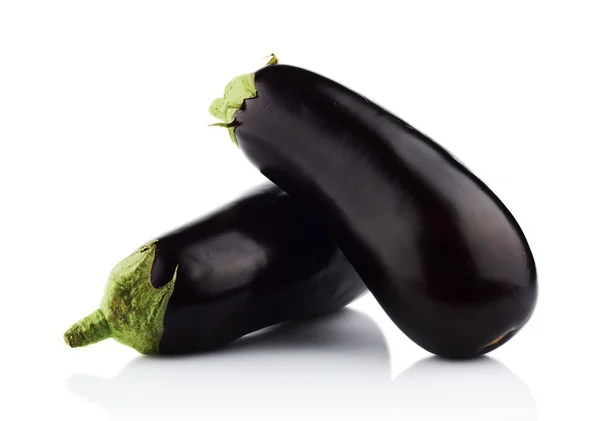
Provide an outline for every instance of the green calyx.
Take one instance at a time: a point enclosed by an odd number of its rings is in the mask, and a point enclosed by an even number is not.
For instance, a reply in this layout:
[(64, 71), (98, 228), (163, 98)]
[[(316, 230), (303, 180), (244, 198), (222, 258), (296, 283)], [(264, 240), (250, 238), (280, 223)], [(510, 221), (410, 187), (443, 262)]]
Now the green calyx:
[(167, 305), (174, 288), (177, 270), (170, 282), (159, 288), (153, 287), (150, 281), (152, 266), (155, 258), (156, 248), (156, 241), (152, 241), (140, 248), (117, 264), (111, 272), (106, 287), (104, 295), (99, 308), (70, 327), (64, 334), (64, 340), (70, 347), (79, 347), (93, 344), (108, 338), (112, 338), (123, 344), (131, 347), (143, 354), (154, 354), (158, 352), (158, 348), (163, 332), (163, 321)]
[(251, 73), (238, 76), (231, 80), (226, 87), (222, 98), (218, 98), (214, 100), (209, 108), (211, 115), (222, 122), (212, 125), (215, 126), (226, 127), (234, 144), (238, 144), (234, 134), (235, 126), (235, 119), (234, 115), (242, 106), (245, 100), (256, 97), (256, 88), (254, 82), (254, 74)]
[[(234, 132), (236, 126), (235, 121), (235, 114), (243, 105), (245, 100), (257, 97), (257, 92), (253, 73), (247, 74), (243, 74), (232, 79), (227, 85), (224, 91), (223, 97), (215, 99), (209, 107), (209, 111), (212, 116), (221, 121), (218, 123), (212, 124), (212, 126), (224, 127), (228, 129), (230, 137), (234, 144), (238, 145)], [(267, 66), (277, 64), (279, 59), (272, 53), (268, 58)]]

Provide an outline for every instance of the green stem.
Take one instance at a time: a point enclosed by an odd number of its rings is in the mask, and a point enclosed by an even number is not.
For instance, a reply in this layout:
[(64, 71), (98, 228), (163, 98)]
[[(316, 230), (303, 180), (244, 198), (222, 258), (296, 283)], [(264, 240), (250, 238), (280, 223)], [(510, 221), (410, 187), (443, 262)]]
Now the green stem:
[(269, 58), (269, 60), (266, 64), (267, 66), (274, 65), (279, 63), (279, 61), (275, 54), (271, 54), (268, 56), (264, 58)]
[(111, 329), (102, 310), (98, 309), (93, 312), (70, 327), (64, 335), (64, 339), (67, 344), (73, 348), (80, 347), (96, 343), (108, 338), (112, 337)]

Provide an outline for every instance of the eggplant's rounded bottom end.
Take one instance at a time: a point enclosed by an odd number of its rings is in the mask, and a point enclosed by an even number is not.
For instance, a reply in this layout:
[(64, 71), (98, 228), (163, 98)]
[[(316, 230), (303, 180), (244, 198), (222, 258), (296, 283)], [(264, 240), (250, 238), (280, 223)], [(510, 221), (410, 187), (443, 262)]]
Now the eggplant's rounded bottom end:
[(465, 361), (476, 359), (484, 355), (476, 352), (431, 352), (436, 356), (444, 360), (460, 362)]
[(487, 344), (479, 351), (479, 355), (484, 355), (498, 348), (503, 345), (511, 339), (520, 329), (520, 327), (511, 330), (499, 336), (492, 341)]
[(435, 349), (430, 349), (424, 348), (425, 350), (442, 359), (450, 361), (460, 361), (473, 360), (482, 357), (487, 354), (503, 345), (511, 339), (521, 328), (517, 328), (508, 331), (498, 336), (482, 347), (458, 347), (454, 346), (444, 347), (438, 347)]

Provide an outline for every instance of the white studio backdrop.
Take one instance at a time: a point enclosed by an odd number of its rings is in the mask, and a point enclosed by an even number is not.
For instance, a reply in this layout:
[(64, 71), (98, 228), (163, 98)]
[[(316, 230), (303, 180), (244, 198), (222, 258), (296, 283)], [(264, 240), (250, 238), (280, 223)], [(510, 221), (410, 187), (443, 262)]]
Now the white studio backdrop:
[[(1, 188), (0, 250), (3, 285), (0, 396), (0, 419), (13, 420), (59, 417), (64, 420), (147, 419), (401, 419), (596, 420), (599, 366), (597, 358), (600, 286), (597, 265), (599, 251), (598, 158), (600, 99), (600, 15), (596, 1), (525, 1), (315, 2), (1, 1), (0, 6), (0, 178)], [(208, 356), (165, 361), (143, 358), (112, 340), (75, 351), (62, 343), (63, 330), (97, 306), (110, 269), (136, 246), (224, 204), (265, 180), (232, 144), (223, 128), (207, 127), (214, 122), (206, 110), (232, 76), (257, 69), (272, 52), (283, 62), (311, 69), (347, 85), (395, 113), (451, 151), (492, 188), (514, 214), (528, 238), (538, 265), (540, 293), (536, 313), (523, 331), (484, 360), (455, 364), (433, 359), (401, 334), (369, 294), (331, 318), (260, 340), (250, 340)]]

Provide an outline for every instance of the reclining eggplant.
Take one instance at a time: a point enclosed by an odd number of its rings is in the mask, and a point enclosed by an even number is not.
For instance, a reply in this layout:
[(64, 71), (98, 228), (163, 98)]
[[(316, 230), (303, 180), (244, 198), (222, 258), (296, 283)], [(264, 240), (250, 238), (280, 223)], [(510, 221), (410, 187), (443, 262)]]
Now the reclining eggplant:
[(99, 308), (67, 330), (63, 338), (72, 347), (85, 346), (111, 337), (143, 354), (183, 354), (213, 350), (252, 332), (283, 322), (313, 317), (335, 311), (352, 302), (366, 291), (365, 285), (334, 242), (323, 222), (305, 206), (268, 182), (264, 187), (243, 196), (213, 213), (146, 243), (115, 266), (111, 273)]

